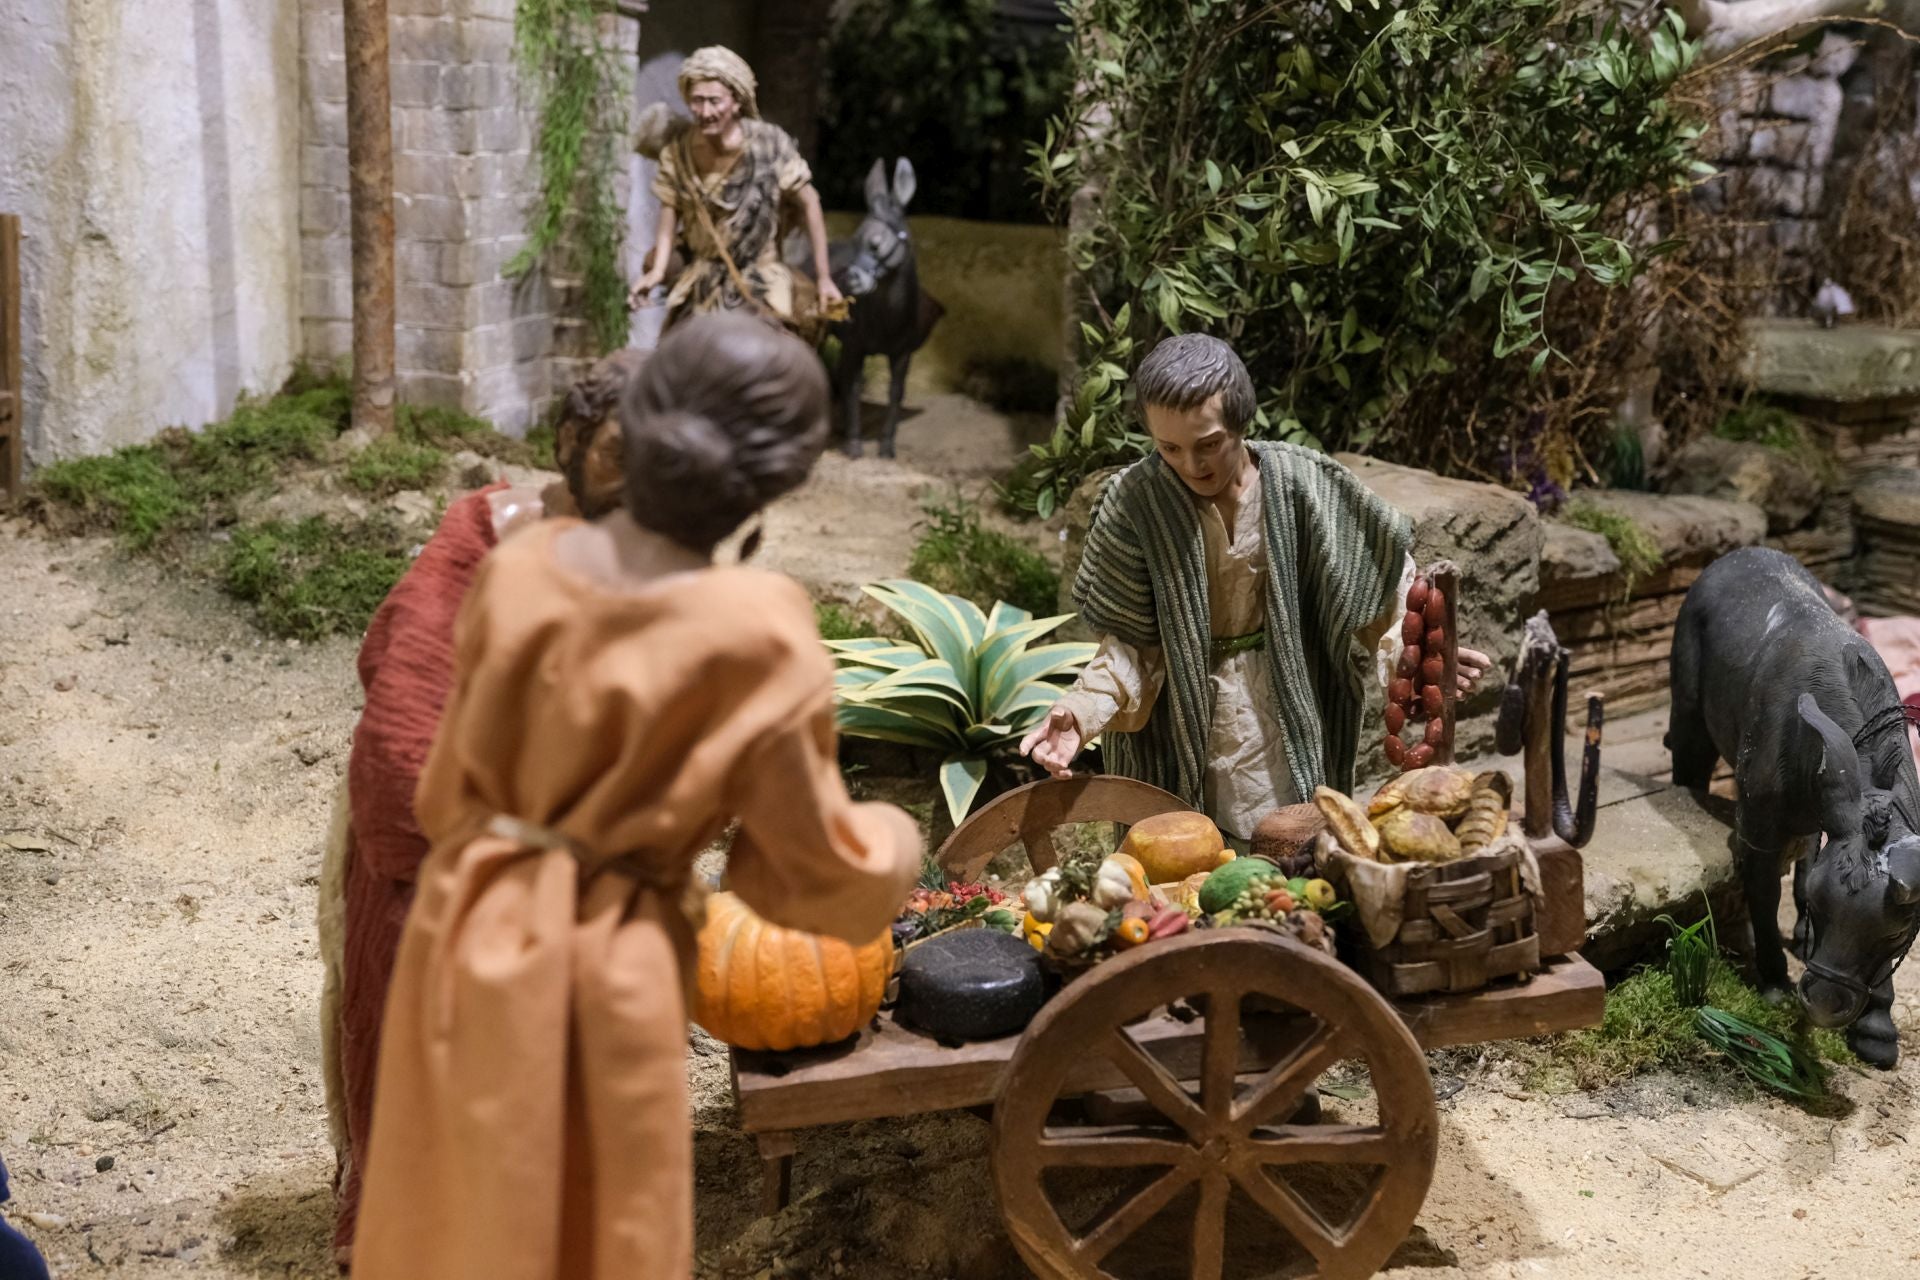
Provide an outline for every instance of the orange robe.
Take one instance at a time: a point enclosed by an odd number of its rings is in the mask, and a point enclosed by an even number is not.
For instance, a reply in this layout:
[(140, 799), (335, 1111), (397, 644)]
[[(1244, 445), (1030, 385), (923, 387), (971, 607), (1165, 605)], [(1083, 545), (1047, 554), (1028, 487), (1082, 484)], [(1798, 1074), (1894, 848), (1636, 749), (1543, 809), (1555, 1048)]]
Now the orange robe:
[[(695, 938), (679, 907), (694, 857), (738, 817), (729, 886), (769, 920), (864, 942), (897, 913), (919, 867), (920, 833), (897, 808), (851, 803), (837, 771), (829, 659), (818, 640), (809, 599), (787, 578), (746, 568), (719, 568), (668, 578), (637, 592), (617, 593), (558, 566), (552, 540), (576, 521), (551, 520), (509, 538), (484, 563), (456, 627), (456, 684), (419, 784), (416, 813), (434, 848), (422, 868), (388, 1000), (354, 1266), (355, 1280), (630, 1280), (691, 1274), (691, 1133), (685, 1096), (686, 1002)], [(565, 848), (489, 833), (496, 816), (540, 825), (570, 842)]]

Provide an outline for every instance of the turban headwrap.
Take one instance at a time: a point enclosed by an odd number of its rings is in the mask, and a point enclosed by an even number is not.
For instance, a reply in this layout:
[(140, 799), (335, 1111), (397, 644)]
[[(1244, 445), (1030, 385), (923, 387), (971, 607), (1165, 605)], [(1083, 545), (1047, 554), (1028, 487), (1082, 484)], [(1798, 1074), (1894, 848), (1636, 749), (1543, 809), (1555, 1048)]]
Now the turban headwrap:
[(722, 46), (714, 45), (698, 49), (688, 56), (679, 71), (677, 83), (683, 99), (688, 97), (694, 85), (706, 81), (716, 81), (725, 86), (738, 102), (743, 116), (755, 119), (759, 117), (756, 98), (756, 79), (747, 62), (733, 51)]

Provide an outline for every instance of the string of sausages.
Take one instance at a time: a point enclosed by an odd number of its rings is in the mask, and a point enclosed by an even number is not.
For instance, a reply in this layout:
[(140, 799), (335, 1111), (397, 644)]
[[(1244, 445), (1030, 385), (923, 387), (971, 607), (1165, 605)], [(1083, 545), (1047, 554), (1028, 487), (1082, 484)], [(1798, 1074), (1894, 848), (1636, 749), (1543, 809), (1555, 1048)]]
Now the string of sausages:
[[(1409, 591), (1401, 632), (1402, 648), (1394, 679), (1389, 683), (1384, 750), (1390, 763), (1405, 770), (1424, 768), (1431, 763), (1444, 737), (1444, 695), (1446, 598), (1429, 577), (1418, 577)], [(1426, 725), (1411, 745), (1401, 736), (1409, 723)]]

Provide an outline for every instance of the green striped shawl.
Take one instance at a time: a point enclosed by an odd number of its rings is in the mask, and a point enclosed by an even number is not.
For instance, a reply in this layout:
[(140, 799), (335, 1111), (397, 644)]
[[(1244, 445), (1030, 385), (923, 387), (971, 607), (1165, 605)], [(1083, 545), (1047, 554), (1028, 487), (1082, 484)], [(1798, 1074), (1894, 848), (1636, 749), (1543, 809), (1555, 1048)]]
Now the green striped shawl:
[[(1361, 671), (1353, 656), (1355, 633), (1389, 608), (1412, 538), (1410, 522), (1360, 483), (1350, 470), (1324, 455), (1284, 443), (1249, 443), (1260, 472), (1267, 557), (1267, 654), (1294, 787), (1303, 800), (1321, 783), (1350, 791), (1364, 701)], [(1209, 659), (1211, 632), (1204, 543), (1197, 498), (1156, 454), (1112, 477), (1098, 497), (1072, 595), (1081, 617), (1091, 629), (1138, 647), (1159, 646), (1167, 658), (1166, 686), (1141, 732), (1103, 736), (1110, 770), (1167, 789), (1195, 808), (1201, 807), (1212, 713)]]

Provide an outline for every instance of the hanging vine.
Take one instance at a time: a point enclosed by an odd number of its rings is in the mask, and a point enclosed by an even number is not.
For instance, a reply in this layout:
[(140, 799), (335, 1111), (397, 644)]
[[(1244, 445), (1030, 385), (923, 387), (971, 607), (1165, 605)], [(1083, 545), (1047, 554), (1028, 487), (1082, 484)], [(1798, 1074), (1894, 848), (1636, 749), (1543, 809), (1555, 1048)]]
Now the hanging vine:
[(630, 332), (621, 255), (625, 226), (615, 184), (622, 175), (620, 144), (626, 129), (625, 91), (614, 52), (602, 42), (599, 18), (614, 11), (611, 0), (516, 0), (516, 57), (540, 111), (535, 145), (540, 167), (540, 198), (529, 224), (529, 242), (503, 270), (509, 277), (521, 277), (564, 238), (579, 264), (585, 313), (601, 352), (624, 345)]

